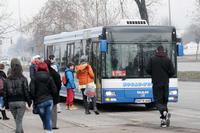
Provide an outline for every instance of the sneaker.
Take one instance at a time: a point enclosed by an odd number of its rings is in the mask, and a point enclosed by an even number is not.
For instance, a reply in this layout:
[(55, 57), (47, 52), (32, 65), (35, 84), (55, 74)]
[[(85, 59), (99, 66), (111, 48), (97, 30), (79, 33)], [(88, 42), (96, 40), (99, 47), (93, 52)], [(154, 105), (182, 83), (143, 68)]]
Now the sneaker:
[(163, 127), (166, 127), (166, 121), (165, 120), (161, 120), (161, 125), (159, 126)]
[(69, 110), (69, 105), (66, 105), (66, 110)]
[(68, 108), (71, 110), (77, 110), (78, 108), (73, 105), (72, 105)]
[(166, 126), (169, 127), (170, 123), (170, 121), (171, 113), (167, 113), (166, 116)]

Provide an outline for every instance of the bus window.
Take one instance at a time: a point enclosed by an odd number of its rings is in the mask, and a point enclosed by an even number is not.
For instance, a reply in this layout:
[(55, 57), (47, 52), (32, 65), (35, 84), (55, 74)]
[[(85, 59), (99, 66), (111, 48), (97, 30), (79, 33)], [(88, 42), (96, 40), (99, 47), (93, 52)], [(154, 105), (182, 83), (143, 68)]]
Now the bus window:
[[(103, 63), (103, 72), (105, 71), (104, 76), (105, 77), (124, 77), (122, 76), (131, 77), (139, 77), (140, 75), (140, 54), (140, 45), (138, 44), (109, 44), (108, 47), (108, 51), (105, 58), (103, 58), (106, 63)], [(104, 70), (105, 68), (106, 70)]]
[(75, 66), (79, 65), (79, 60), (81, 56), (82, 55), (84, 54), (80, 52), (82, 52), (81, 48), (82, 50), (81, 43), (80, 42), (76, 42), (75, 44), (75, 48), (74, 57), (73, 56), (74, 60), (73, 58)]
[[(157, 47), (160, 45), (161, 45), (161, 43), (146, 43), (148, 44), (143, 43), (143, 69), (144, 77), (149, 77), (151, 76), (147, 74), (145, 70), (146, 67), (148, 63), (150, 58), (151, 58), (151, 56), (155, 55)], [(175, 60), (176, 56), (175, 58), (176, 54), (175, 56), (176, 45), (174, 44), (162, 44), (163, 47), (164, 47), (165, 51), (166, 52), (168, 57), (171, 59), (174, 66), (175, 67), (176, 67)]]
[(48, 60), (49, 56), (53, 54), (53, 45), (51, 46), (47, 46), (47, 58)]
[(67, 62), (71, 62), (70, 61), (74, 62), (74, 43), (72, 44), (68, 44), (67, 47)]
[(58, 44), (54, 45), (54, 53), (56, 61), (59, 65), (60, 66), (61, 65), (60, 56), (60, 46), (61, 45)]
[(61, 60), (60, 71), (63, 71), (64, 72), (67, 66), (67, 46), (68, 45), (64, 44), (62, 45), (61, 46)]

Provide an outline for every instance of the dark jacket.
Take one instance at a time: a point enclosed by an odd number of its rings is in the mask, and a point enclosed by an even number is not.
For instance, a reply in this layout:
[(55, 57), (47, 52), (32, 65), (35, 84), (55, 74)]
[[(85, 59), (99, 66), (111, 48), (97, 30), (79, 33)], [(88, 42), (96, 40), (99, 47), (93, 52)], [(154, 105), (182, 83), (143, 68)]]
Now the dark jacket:
[(32, 63), (29, 69), (30, 73), (30, 78), (32, 78), (36, 72), (37, 67), (38, 63), (35, 61), (33, 62)]
[(5, 81), (4, 83), (3, 94), (4, 103), (7, 110), (9, 108), (8, 103), (11, 102), (19, 101), (23, 101), (27, 102), (29, 107), (30, 107), (32, 102), (31, 101), (30, 94), (28, 90), (28, 82), (26, 78), (24, 77), (19, 78), (15, 79), (11, 79), (9, 76)]
[(54, 81), (57, 88), (57, 96), (53, 99), (54, 103), (55, 104), (59, 103), (59, 95), (61, 87), (61, 81), (60, 76), (52, 67), (48, 67), (49, 71), (50, 74)]
[(152, 76), (152, 83), (169, 83), (169, 78), (171, 78), (175, 73), (175, 69), (170, 58), (168, 58), (166, 53), (164, 52), (158, 52), (153, 56), (151, 57), (146, 68), (146, 72), (150, 75)]
[(20, 59), (14, 58), (12, 58), (10, 66), (11, 66), (11, 68), (9, 68), (7, 72), (7, 76), (8, 76), (12, 73), (11, 72), (13, 66), (17, 64), (21, 66), (21, 64), (19, 60)]
[[(2, 76), (5, 80), (7, 77), (4, 71), (0, 70), (0, 79)], [(0, 97), (3, 96), (3, 92), (2, 94), (1, 92)]]
[(67, 67), (65, 71), (67, 80), (69, 81), (66, 87), (66, 89), (75, 89), (75, 85), (74, 80), (73, 70), (71, 70), (71, 69)]
[(57, 94), (57, 89), (52, 77), (49, 75), (51, 74), (45, 71), (40, 71), (36, 73), (31, 80), (30, 87), (30, 91), (31, 97), (34, 102), (35, 105), (36, 103), (36, 105), (46, 101), (52, 99), (52, 100), (56, 98)]

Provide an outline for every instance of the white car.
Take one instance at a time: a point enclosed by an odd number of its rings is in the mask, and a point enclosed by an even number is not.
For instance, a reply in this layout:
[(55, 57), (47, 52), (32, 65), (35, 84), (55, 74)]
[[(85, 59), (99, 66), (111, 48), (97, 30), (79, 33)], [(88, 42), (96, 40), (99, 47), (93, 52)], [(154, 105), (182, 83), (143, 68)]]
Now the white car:
[(10, 64), (10, 63), (9, 59), (1, 59), (0, 62), (1, 63), (7, 66), (11, 65)]

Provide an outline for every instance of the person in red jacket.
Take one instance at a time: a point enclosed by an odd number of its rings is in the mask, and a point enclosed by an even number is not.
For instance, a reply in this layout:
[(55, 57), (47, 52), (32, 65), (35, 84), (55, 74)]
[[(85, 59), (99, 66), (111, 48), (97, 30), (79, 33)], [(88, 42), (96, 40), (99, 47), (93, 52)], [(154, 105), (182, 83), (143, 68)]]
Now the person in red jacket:
[(36, 72), (37, 67), (41, 61), (41, 57), (38, 55), (37, 55), (33, 57), (34, 61), (32, 63), (29, 69), (30, 71), (30, 78), (34, 77), (33, 76)]
[[(87, 96), (85, 95), (84, 94), (85, 89), (87, 84), (91, 84), (90, 85), (95, 87), (96, 89), (96, 87), (93, 80), (94, 76), (94, 74), (92, 68), (88, 63), (87, 56), (82, 56), (80, 59), (80, 65), (78, 66), (76, 66), (75, 70), (77, 78), (78, 80), (79, 78), (79, 90), (81, 89), (83, 97), (83, 102), (85, 110), (86, 115), (87, 114), (91, 114), (91, 112), (89, 110), (89, 106), (87, 102)], [(92, 99), (93, 107), (95, 114), (97, 115), (99, 114), (98, 110), (96, 106), (96, 98), (95, 95)]]

